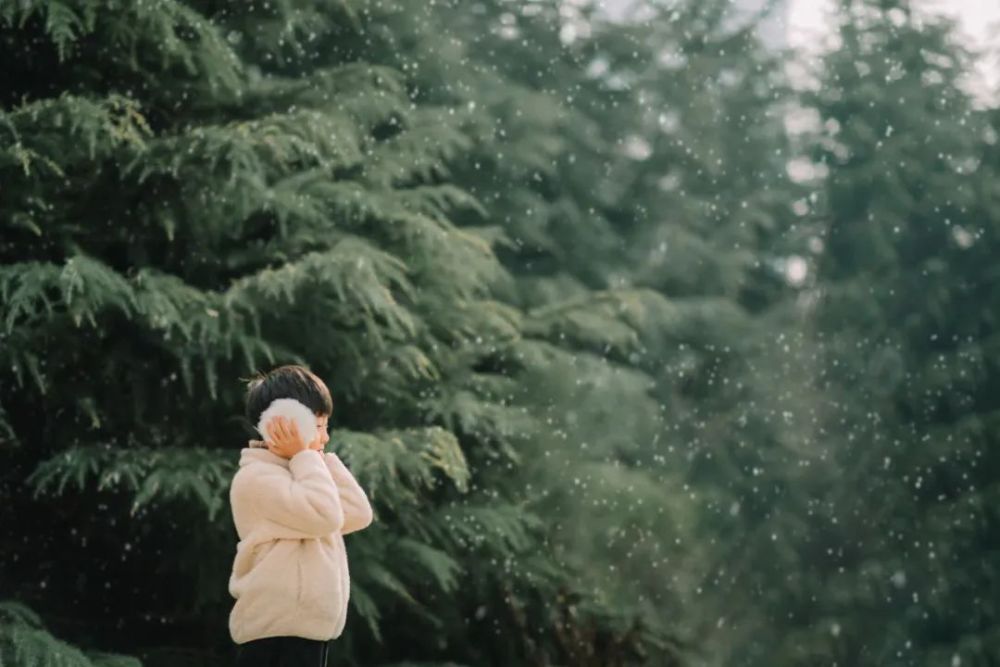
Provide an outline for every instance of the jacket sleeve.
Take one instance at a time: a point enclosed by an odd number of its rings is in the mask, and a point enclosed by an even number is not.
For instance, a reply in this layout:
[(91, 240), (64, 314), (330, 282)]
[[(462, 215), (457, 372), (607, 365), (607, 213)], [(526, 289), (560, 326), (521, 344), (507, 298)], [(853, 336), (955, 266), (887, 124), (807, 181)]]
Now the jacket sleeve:
[(325, 456), (327, 466), (333, 478), (338, 491), (344, 516), (344, 521), (341, 533), (345, 535), (368, 527), (373, 522), (373, 511), (366, 494), (343, 462), (335, 453), (327, 452)]
[(320, 452), (306, 449), (295, 454), (289, 461), (289, 475), (283, 468), (275, 466), (262, 466), (263, 471), (248, 479), (236, 493), (247, 505), (252, 505), (260, 516), (283, 526), (305, 534), (320, 537), (341, 531), (345, 516), (337, 490), (331, 483), (331, 475)]

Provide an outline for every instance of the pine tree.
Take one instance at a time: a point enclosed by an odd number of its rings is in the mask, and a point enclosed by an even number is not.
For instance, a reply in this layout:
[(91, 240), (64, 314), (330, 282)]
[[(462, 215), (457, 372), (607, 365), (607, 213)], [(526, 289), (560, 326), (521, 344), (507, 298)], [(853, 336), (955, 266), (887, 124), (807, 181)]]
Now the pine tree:
[[(144, 620), (168, 625), (176, 647), (192, 644), (215, 650), (200, 659), (216, 665), (225, 648), (226, 585), (234, 538), (224, 502), (235, 451), (243, 387), (232, 379), (281, 361), (306, 363), (327, 379), (338, 401), (339, 428), (331, 434), (345, 460), (370, 492), (381, 525), (352, 543), (352, 609), (374, 642), (386, 642), (383, 618), (400, 614), (424, 641), (408, 646), (407, 658), (459, 653), (425, 631), (474, 607), (482, 591), (459, 587), (469, 572), (503, 567), (514, 552), (536, 552), (537, 517), (519, 507), (517, 491), (477, 484), (471, 473), (486, 460), (517, 460), (513, 443), (537, 428), (532, 417), (507, 401), (514, 381), (481, 365), (497, 343), (521, 337), (521, 314), (491, 297), (494, 287), (509, 278), (491, 248), (491, 238), (456, 227), (451, 220), (458, 211), (482, 206), (448, 181), (447, 163), (469, 142), (440, 107), (413, 105), (397, 71), (319, 48), (344, 30), (353, 30), (360, 17), (341, 3), (276, 3), (267, 7), (229, 7), (224, 3), (49, 1), (5, 5), (0, 16), (4, 51), (19, 56), (4, 74), (2, 169), (6, 207), (0, 272), (5, 364), (14, 371), (0, 395), (5, 441), (14, 462), (5, 470), (5, 551), (13, 564), (7, 575), (29, 579), (43, 573), (42, 589), (24, 583), (3, 589), (46, 615), (63, 619), (58, 635), (139, 652), (152, 629)], [(145, 664), (175, 664), (179, 649), (145, 650)], [(336, 648), (342, 655), (358, 654), (355, 632)], [(6, 636), (11, 650), (23, 650), (16, 624)], [(562, 578), (540, 555), (536, 569)], [(39, 513), (50, 517), (44, 534), (36, 532)], [(461, 617), (445, 627), (463, 634)], [(74, 566), (66, 554), (86, 555)]]
[[(522, 42), (504, 37), (505, 4), (444, 3), (433, 8), (417, 2), (402, 9), (373, 6), (361, 40), (340, 39), (337, 47), (410, 73), (408, 81), (418, 99), (462, 109), (472, 147), (453, 162), (456, 181), (482, 201), (490, 216), (483, 220), (467, 215), (460, 218), (463, 228), (498, 238), (501, 258), (514, 278), (498, 298), (524, 313), (522, 338), (511, 345), (498, 346), (491, 362), (505, 374), (519, 377), (515, 400), (539, 416), (547, 426), (531, 433), (522, 463), (527, 474), (490, 481), (531, 489), (533, 506), (558, 519), (544, 526), (558, 567), (581, 574), (563, 580), (550, 599), (537, 597), (532, 580), (552, 575), (531, 570), (547, 564), (519, 558), (512, 589), (497, 591), (497, 605), (508, 623), (539, 636), (529, 656), (501, 654), (498, 662), (547, 661), (565, 651), (571, 664), (632, 664), (644, 652), (652, 665), (673, 659), (671, 620), (660, 623), (654, 609), (612, 591), (622, 577), (606, 577), (618, 558), (601, 547), (608, 529), (622, 522), (617, 508), (595, 523), (593, 507), (604, 504), (625, 486), (614, 450), (651, 440), (658, 412), (648, 396), (649, 379), (606, 356), (624, 357), (636, 348), (644, 319), (668, 312), (654, 293), (609, 289), (605, 276), (621, 255), (612, 247), (619, 241), (600, 212), (592, 210), (581, 172), (571, 173), (567, 167), (575, 163), (588, 170), (615, 150), (595, 135), (596, 124), (560, 99), (584, 76), (584, 64), (573, 56), (552, 67), (566, 79), (527, 80), (507, 66), (519, 59), (544, 61), (565, 51), (559, 36), (559, 14), (555, 3), (539, 3), (532, 14), (524, 13), (518, 29), (531, 32), (531, 54), (515, 53)], [(565, 423), (609, 413), (612, 406), (630, 411), (628, 420), (578, 438)], [(586, 162), (575, 150), (589, 144)], [(594, 479), (593, 485), (577, 486), (583, 476)], [(601, 476), (615, 475), (614, 484), (603, 484)], [(571, 537), (586, 534), (587, 545)], [(481, 644), (489, 638), (472, 637), (470, 641)]]
[[(550, 538), (560, 556), (590, 572), (598, 598), (623, 619), (640, 619), (637, 628), (649, 627), (650, 664), (663, 664), (691, 650), (694, 663), (733, 647), (730, 628), (717, 626), (721, 610), (733, 605), (733, 592), (721, 585), (718, 564), (758, 538), (766, 501), (754, 502), (755, 482), (738, 479), (761, 461), (746, 439), (777, 439), (763, 400), (773, 389), (761, 371), (774, 354), (772, 322), (753, 318), (788, 292), (779, 264), (794, 190), (784, 179), (786, 157), (780, 108), (785, 96), (775, 58), (766, 57), (749, 28), (733, 33), (724, 29), (726, 3), (694, 3), (650, 16), (638, 25), (609, 23), (585, 12), (573, 23), (560, 3), (534, 3), (526, 10), (507, 3), (478, 3), (473, 11), (448, 3), (440, 14), (410, 10), (378, 17), (387, 41), (374, 43), (372, 54), (413, 73), (416, 88), (428, 98), (454, 100), (484, 115), (477, 146), (456, 172), (484, 202), (497, 202), (508, 238), (501, 255), (518, 282), (509, 299), (538, 316), (535, 332), (574, 351), (526, 384), (535, 402), (545, 404), (559, 437), (546, 442), (532, 482), (545, 488), (546, 507), (562, 518)], [(686, 66), (660, 62), (663, 44), (674, 43)], [(734, 535), (730, 510), (739, 498), (745, 504), (740, 535)], [(590, 34), (568, 42), (565, 25), (585, 26)], [(765, 457), (787, 456), (784, 441)]]
[[(642, 363), (657, 380), (655, 393), (665, 418), (659, 446), (642, 453), (639, 463), (644, 469), (683, 471), (682, 488), (690, 502), (676, 522), (688, 530), (663, 545), (667, 566), (682, 573), (668, 609), (679, 618), (678, 632), (687, 639), (691, 664), (741, 665), (750, 647), (770, 628), (772, 617), (762, 608), (760, 583), (781, 575), (781, 556), (774, 547), (772, 516), (789, 498), (781, 490), (789, 484), (780, 478), (798, 457), (800, 436), (785, 423), (786, 383), (795, 383), (797, 368), (788, 368), (786, 309), (792, 295), (784, 264), (799, 248), (791, 204), (804, 195), (787, 177), (786, 166), (790, 153), (783, 122), (792, 101), (782, 69), (786, 54), (765, 49), (756, 38), (754, 22), (741, 27), (730, 24), (730, 3), (692, 3), (667, 9), (659, 18), (637, 26), (632, 40), (619, 42), (607, 74), (609, 81), (631, 82), (642, 90), (632, 168), (618, 176), (629, 185), (622, 218), (630, 220), (628, 241), (636, 281), (663, 293), (674, 307), (673, 325), (649, 341)], [(633, 41), (650, 46), (636, 54)]]
[(995, 560), (995, 485), (989, 472), (995, 468), (995, 366), (987, 360), (996, 336), (990, 258), (996, 251), (996, 209), (990, 183), (995, 181), (995, 132), (959, 83), (971, 65), (949, 22), (915, 11), (907, 2), (843, 2), (839, 13), (839, 48), (825, 56), (816, 90), (804, 101), (818, 112), (819, 127), (808, 148), (820, 176), (806, 221), (814, 240), (813, 277), (802, 294), (805, 339), (799, 349), (816, 374), (805, 391), (823, 399), (812, 411), (812, 451), (774, 520), (780, 534), (784, 575), (770, 582), (784, 589), (763, 602), (775, 622), (742, 665), (834, 661), (840, 664), (987, 664), (997, 650), (993, 605), (986, 591), (996, 588), (996, 575), (986, 564)]
[[(0, 438), (14, 461), (0, 476), (7, 603), (0, 619), (0, 661), (16, 650), (45, 665), (71, 649), (59, 638), (143, 655), (143, 664), (216, 664), (225, 659), (226, 579), (234, 541), (224, 496), (239, 440), (241, 376), (283, 361), (307, 363), (330, 383), (337, 403), (332, 438), (375, 502), (378, 523), (351, 541), (353, 626), (336, 645), (334, 658), (373, 664), (778, 664), (834, 656), (851, 665), (930, 626), (907, 620), (882, 637), (861, 633), (892, 614), (869, 591), (943, 573), (895, 569), (906, 556), (859, 513), (865, 504), (904, 508), (892, 540), (927, 525), (950, 538), (948, 555), (970, 574), (954, 592), (973, 598), (985, 522), (968, 533), (955, 504), (942, 513), (907, 498), (912, 484), (928, 485), (937, 450), (899, 454), (919, 413), (929, 421), (919, 438), (961, 439), (975, 485), (954, 500), (986, 507), (990, 377), (967, 360), (987, 359), (989, 314), (967, 305), (986, 293), (990, 209), (991, 135), (951, 82), (962, 69), (935, 30), (900, 31), (900, 13), (860, 12), (845, 23), (848, 48), (828, 60), (830, 76), (813, 102), (834, 136), (816, 138), (817, 158), (831, 174), (810, 200), (787, 181), (782, 112), (788, 96), (777, 65), (746, 29), (730, 29), (723, 0), (649, 7), (634, 22), (610, 23), (589, 7), (558, 2), (279, 2), (35, 0), (0, 7), (0, 48), (16, 57), (0, 75), (0, 337), (0, 359), (13, 373), (0, 386)], [(805, 255), (813, 232), (827, 241), (804, 290), (792, 295), (783, 264), (792, 253)], [(895, 94), (922, 101), (883, 139), (869, 131), (897, 110), (884, 88), (862, 85), (885, 66)], [(943, 273), (941, 300), (914, 315), (903, 286)], [(932, 629), (987, 653), (992, 640), (938, 614)], [(874, 489), (863, 482), (885, 452), (908, 471)], [(877, 373), (865, 375), (879, 338), (912, 315), (907, 343), (879, 344)], [(954, 323), (950, 347), (921, 346), (936, 317)], [(911, 245), (937, 260), (946, 248), (962, 260), (914, 264)], [(819, 294), (816, 324), (803, 337), (796, 327)], [(958, 379), (969, 384), (966, 404), (944, 406)], [(868, 210), (906, 234), (856, 223)], [(934, 214), (909, 200), (948, 192)], [(130, 659), (80, 651), (76, 665)], [(915, 181), (896, 181), (888, 145)], [(913, 59), (883, 64), (885, 43)], [(924, 221), (948, 218), (951, 237)], [(935, 354), (954, 354), (950, 374)], [(840, 524), (816, 528), (818, 515)]]

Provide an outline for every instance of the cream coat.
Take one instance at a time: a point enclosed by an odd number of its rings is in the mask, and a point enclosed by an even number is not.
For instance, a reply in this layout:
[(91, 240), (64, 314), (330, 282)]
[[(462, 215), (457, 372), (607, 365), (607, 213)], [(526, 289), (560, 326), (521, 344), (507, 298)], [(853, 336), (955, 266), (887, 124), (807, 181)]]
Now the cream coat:
[(373, 517), (367, 496), (337, 455), (305, 449), (288, 460), (273, 453), (256, 440), (241, 451), (240, 465), (230, 484), (230, 503), (239, 540), (228, 589), (235, 602), (229, 617), (230, 636), (236, 644), (273, 636), (294, 636), (317, 640), (329, 640), (340, 636), (345, 626), (350, 590), (348, 563), (343, 536), (369, 526)]

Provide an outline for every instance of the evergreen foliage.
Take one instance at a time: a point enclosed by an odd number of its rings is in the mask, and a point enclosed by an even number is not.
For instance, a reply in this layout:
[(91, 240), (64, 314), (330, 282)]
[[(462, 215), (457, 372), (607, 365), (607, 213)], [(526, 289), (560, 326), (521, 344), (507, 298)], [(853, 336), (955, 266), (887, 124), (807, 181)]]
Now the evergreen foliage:
[[(643, 3), (616, 20), (589, 3), (325, 0), (18, 0), (0, 8), (0, 276), (0, 447), (9, 462), (0, 473), (0, 665), (219, 665), (231, 661), (226, 584), (236, 540), (226, 500), (239, 449), (253, 433), (241, 417), (244, 377), (281, 363), (305, 363), (327, 381), (334, 397), (331, 444), (367, 490), (377, 514), (372, 527), (350, 539), (351, 615), (330, 662), (389, 666), (550, 665), (988, 664), (998, 650), (994, 619), (996, 348), (997, 111), (978, 107), (959, 83), (971, 64), (950, 26), (895, 0), (842, 0), (836, 49), (814, 70), (816, 88), (792, 91), (781, 68), (789, 54), (764, 47), (724, 0)], [(815, 128), (791, 139), (788, 114), (815, 114)], [(791, 180), (796, 164), (815, 177)]]
[[(820, 551), (830, 556), (814, 562), (797, 595), (799, 615), (785, 630), (777, 651), (788, 660), (834, 659), (843, 663), (988, 664), (1000, 646), (994, 626), (996, 573), (984, 564), (996, 561), (996, 471), (997, 367), (989, 358), (998, 336), (995, 319), (997, 292), (989, 258), (998, 250), (994, 198), (996, 135), (988, 113), (977, 107), (960, 80), (971, 68), (970, 56), (958, 42), (953, 23), (912, 9), (907, 2), (843, 2), (839, 17), (843, 49), (826, 57), (818, 90), (806, 100), (818, 113), (821, 128), (811, 142), (812, 156), (825, 170), (808, 223), (824, 248), (816, 257), (809, 327), (823, 394), (833, 403), (818, 420), (819, 436), (830, 456), (802, 483), (815, 493), (818, 527), (808, 531), (809, 543), (796, 545), (801, 564)], [(811, 609), (810, 599), (825, 599), (821, 608)]]
[[(214, 631), (208, 648), (218, 652), (228, 601), (223, 580), (233, 545), (224, 499), (233, 464), (232, 421), (219, 418), (238, 411), (241, 387), (226, 380), (279, 360), (307, 363), (330, 380), (344, 428), (336, 431), (337, 448), (372, 495), (382, 525), (352, 547), (352, 607), (371, 634), (339, 643), (344, 656), (368, 654), (389, 661), (400, 645), (429, 656), (463, 655), (471, 660), (582, 659), (608, 664), (601, 654), (587, 656), (599, 635), (624, 635), (612, 606), (593, 601), (572, 572), (542, 555), (546, 527), (509, 471), (546, 440), (543, 409), (518, 404), (521, 378), (549, 372), (572, 357), (548, 341), (561, 321), (597, 343), (601, 321), (578, 306), (534, 314), (495, 293), (512, 279), (492, 248), (512, 238), (496, 224), (457, 226), (451, 217), (486, 217), (492, 212), (470, 188), (448, 182), (463, 152), (474, 148), (476, 119), (455, 112), (454, 100), (411, 100), (399, 70), (359, 59), (331, 46), (346, 31), (364, 34), (360, 16), (341, 5), (312, 3), (319, 21), (312, 46), (289, 53), (301, 9), (291, 2), (242, 13), (195, 3), (127, 3), (113, 13), (105, 3), (49, 3), (6, 10), (3, 42), (27, 56), (11, 73), (4, 104), (4, 180), (13, 194), (2, 218), (12, 240), (3, 248), (4, 353), (18, 379), (1, 400), (17, 416), (44, 410), (60, 417), (43, 423), (8, 420), (17, 461), (10, 478), (24, 477), (34, 503), (66, 505), (47, 542), (142, 540), (138, 559), (170, 554), (158, 577), (177, 599), (142, 598), (141, 608), (180, 627), (196, 619)], [(488, 606), (507, 610), (523, 628), (525, 643), (484, 644), (463, 628)], [(95, 596), (100, 567), (82, 572), (80, 603), (112, 612), (131, 601)], [(181, 539), (181, 517), (205, 529)], [(107, 525), (83, 516), (100, 508), (113, 517)], [(110, 641), (110, 627), (94, 627), (97, 644)], [(145, 663), (163, 664), (170, 654), (153, 652)], [(73, 91), (50, 96), (64, 81), (74, 81)], [(276, 38), (267, 31), (287, 22), (289, 33)], [(136, 576), (120, 570), (119, 591)], [(433, 628), (443, 639), (429, 644), (425, 628)], [(45, 74), (34, 69), (48, 58), (54, 66)], [(8, 510), (12, 517), (29, 506), (26, 500)], [(49, 614), (71, 607), (46, 603)], [(629, 336), (612, 328), (607, 340)], [(192, 554), (204, 554), (192, 573)], [(117, 519), (144, 525), (121, 528)]]
[(15, 601), (5, 600), (0, 603), (0, 617), (3, 621), (0, 625), (0, 665), (14, 665), (21, 667), (141, 667), (141, 663), (133, 658), (110, 653), (84, 652), (58, 639), (48, 632), (41, 618), (29, 608)]

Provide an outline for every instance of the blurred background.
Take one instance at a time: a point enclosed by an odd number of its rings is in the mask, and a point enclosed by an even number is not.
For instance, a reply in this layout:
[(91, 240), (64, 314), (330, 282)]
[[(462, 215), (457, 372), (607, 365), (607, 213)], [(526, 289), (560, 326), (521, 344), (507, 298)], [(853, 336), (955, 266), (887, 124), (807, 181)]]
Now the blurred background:
[(352, 586), (347, 628), (333, 644), (331, 665), (462, 665), (664, 666), (893, 665), (968, 667), (1000, 664), (1000, 268), (1000, 165), (996, 28), (1000, 6), (985, 0), (677, 0), (658, 2), (563, 0), (2, 0), (0, 9), (0, 665), (123, 667), (232, 664), (227, 583), (237, 540), (228, 507), (228, 483), (251, 432), (242, 414), (246, 378), (283, 363), (304, 363), (326, 380), (334, 397), (330, 443), (369, 493), (376, 515), (372, 527), (348, 539)]

